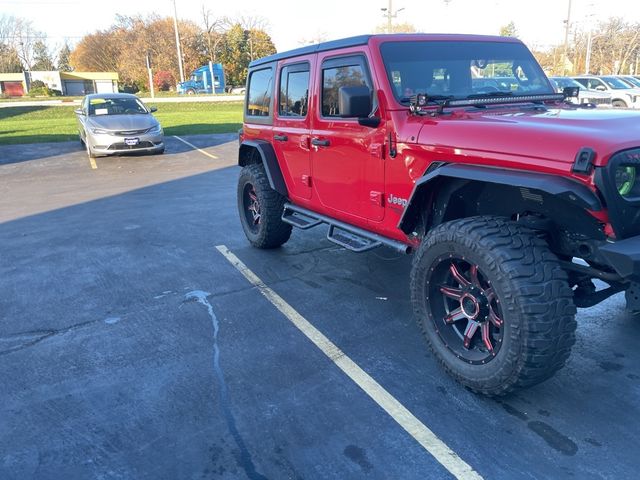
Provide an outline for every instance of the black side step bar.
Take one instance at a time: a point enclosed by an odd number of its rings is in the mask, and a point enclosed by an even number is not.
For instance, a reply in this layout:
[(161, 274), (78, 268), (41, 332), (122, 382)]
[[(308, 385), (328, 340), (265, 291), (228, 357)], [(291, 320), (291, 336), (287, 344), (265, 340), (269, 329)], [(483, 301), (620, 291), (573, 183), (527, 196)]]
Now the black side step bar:
[(412, 246), (403, 243), (368, 231), (311, 211), (301, 207), (286, 203), (284, 207), (282, 218), (283, 221), (299, 228), (308, 229), (323, 223), (329, 225), (329, 230), (327, 234), (327, 239), (334, 243), (354, 252), (364, 252), (383, 245), (391, 248), (401, 253), (406, 254), (412, 253)]

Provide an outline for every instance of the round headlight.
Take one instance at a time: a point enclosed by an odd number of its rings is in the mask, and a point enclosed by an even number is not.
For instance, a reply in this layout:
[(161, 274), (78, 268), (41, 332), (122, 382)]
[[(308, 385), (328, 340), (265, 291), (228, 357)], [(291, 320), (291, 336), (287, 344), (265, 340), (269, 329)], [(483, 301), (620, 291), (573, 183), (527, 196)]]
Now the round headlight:
[(617, 190), (620, 195), (624, 197), (628, 196), (634, 189), (636, 182), (636, 168), (632, 166), (620, 166), (616, 168), (615, 177), (615, 181)]

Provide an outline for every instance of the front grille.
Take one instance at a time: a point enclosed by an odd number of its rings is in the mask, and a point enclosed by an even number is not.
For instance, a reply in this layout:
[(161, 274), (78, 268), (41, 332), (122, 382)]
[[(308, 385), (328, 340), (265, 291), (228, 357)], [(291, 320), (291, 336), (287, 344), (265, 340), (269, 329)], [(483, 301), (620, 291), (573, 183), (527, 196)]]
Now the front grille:
[(609, 98), (588, 98), (588, 102), (597, 105), (604, 105), (611, 104), (611, 99)]
[(127, 136), (140, 135), (145, 133), (149, 130), (147, 129), (143, 129), (139, 130), (118, 131), (113, 132), (114, 135), (123, 136)]
[(132, 150), (148, 148), (151, 148), (155, 145), (151, 142), (147, 141), (142, 141), (135, 145), (128, 145), (125, 143), (116, 143), (109, 146), (108, 150)]

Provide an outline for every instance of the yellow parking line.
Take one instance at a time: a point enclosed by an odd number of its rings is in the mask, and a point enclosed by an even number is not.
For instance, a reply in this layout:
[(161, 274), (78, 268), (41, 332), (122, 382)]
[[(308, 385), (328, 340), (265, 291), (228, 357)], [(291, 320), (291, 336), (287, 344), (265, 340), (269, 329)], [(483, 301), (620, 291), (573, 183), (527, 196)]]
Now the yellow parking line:
[(173, 135), (173, 137), (203, 154), (213, 159), (218, 159), (218, 157), (203, 150), (197, 147), (191, 143), (187, 141), (176, 135)]
[(96, 169), (98, 168), (95, 160), (93, 157), (89, 157), (90, 164), (92, 169)]
[(224, 245), (220, 245), (215, 248), (270, 302), (341, 370), (357, 385), (446, 469), (458, 480), (482, 480), (482, 476), (477, 472), (450, 448), (381, 385), (368, 374), (305, 318), (273, 290), (269, 287), (234, 254)]

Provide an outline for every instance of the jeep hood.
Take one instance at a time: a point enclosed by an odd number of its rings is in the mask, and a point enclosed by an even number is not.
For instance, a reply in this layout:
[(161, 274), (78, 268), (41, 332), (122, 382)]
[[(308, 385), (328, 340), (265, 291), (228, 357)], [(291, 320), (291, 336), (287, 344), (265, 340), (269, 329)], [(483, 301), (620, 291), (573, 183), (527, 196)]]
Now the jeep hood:
[(614, 109), (609, 110), (556, 108), (539, 111), (530, 109), (502, 107), (479, 110), (461, 109), (434, 118), (425, 117), (417, 139), (418, 143), (430, 147), (454, 149), (457, 154), (477, 156), (508, 157), (515, 160), (538, 159), (554, 162), (572, 163), (581, 147), (591, 147), (596, 153), (595, 165), (603, 165), (613, 153), (620, 150), (640, 146), (640, 112)]

